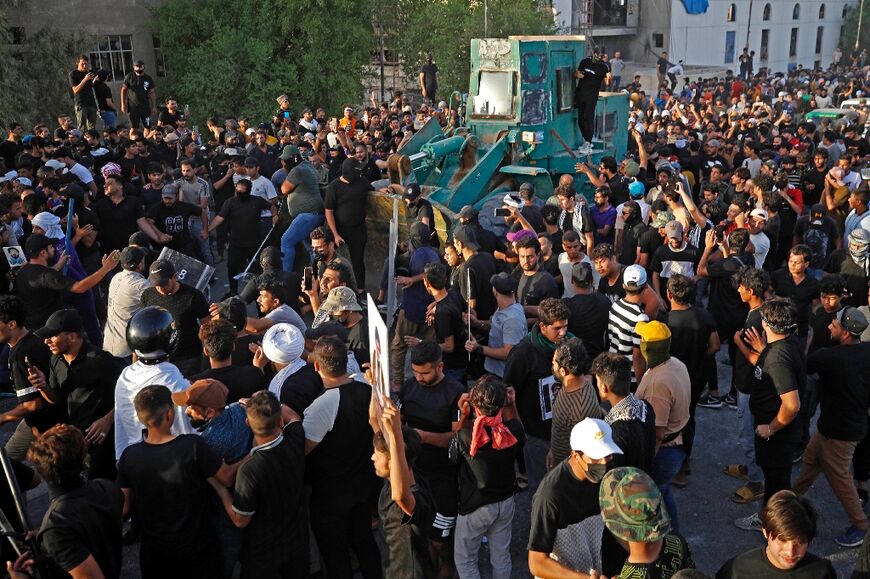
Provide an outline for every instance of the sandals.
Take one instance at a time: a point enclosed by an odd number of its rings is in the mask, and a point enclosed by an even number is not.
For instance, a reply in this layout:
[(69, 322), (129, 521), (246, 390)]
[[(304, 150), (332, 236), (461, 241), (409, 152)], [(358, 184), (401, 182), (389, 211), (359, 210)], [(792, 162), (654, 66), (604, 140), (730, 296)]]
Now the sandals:
[(748, 504), (760, 499), (764, 496), (764, 488), (762, 483), (748, 482), (745, 485), (737, 489), (731, 497), (731, 501), (740, 504)]
[(748, 470), (747, 466), (743, 465), (736, 464), (732, 464), (725, 467), (722, 472), (727, 475), (738, 479), (748, 481)]

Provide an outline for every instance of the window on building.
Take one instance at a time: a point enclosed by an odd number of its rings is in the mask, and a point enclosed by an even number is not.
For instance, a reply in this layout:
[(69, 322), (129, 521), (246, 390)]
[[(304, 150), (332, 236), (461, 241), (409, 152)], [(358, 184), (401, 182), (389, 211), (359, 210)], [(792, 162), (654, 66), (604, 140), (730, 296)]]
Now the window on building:
[(664, 44), (663, 38), (663, 34), (661, 33), (655, 33), (651, 36), (653, 36), (653, 42), (655, 47), (658, 48), (663, 48)]
[(771, 17), (771, 7), (770, 3), (766, 3), (763, 9), (763, 15), (762, 17), (763, 21), (769, 21)]
[(800, 16), (800, 4), (795, 4), (793, 10), (793, 14), (792, 16), (793, 20), (799, 20)]
[(735, 58), (736, 36), (736, 31), (726, 31), (725, 46), (725, 54), (724, 63), (727, 64), (733, 63)]
[(792, 28), (791, 31), (789, 53), (789, 58), (794, 58), (797, 56), (798, 36), (799, 28)]
[(850, 9), (849, 5), (844, 5), (843, 9), (842, 10), (842, 17), (843, 19), (847, 18)]
[(155, 35), (152, 35), (152, 39), (155, 61), (155, 74), (159, 77), (164, 77), (166, 74), (165, 60), (161, 50), (161, 45), (159, 36)]
[(109, 72), (108, 81), (122, 81), (128, 72), (132, 72), (133, 56), (130, 35), (106, 35), (100, 40), (95, 50), (90, 53), (90, 65), (93, 70), (103, 69)]
[(824, 31), (824, 26), (820, 26), (817, 28), (817, 32), (815, 46), (815, 54), (821, 54), (822, 50), (823, 37)]
[(770, 29), (762, 29), (761, 34), (761, 44), (759, 54), (759, 58), (761, 62), (768, 62), (769, 48)]
[(596, 26), (626, 26), (628, 3), (623, 0), (596, 0), (592, 12), (592, 23)]
[(823, 20), (825, 18), (826, 12), (826, 7), (824, 3), (820, 5), (819, 12), (819, 17), (818, 15), (819, 20)]
[(726, 18), (728, 22), (734, 22), (736, 19), (736, 5), (732, 3), (731, 5), (730, 3), (727, 13)]

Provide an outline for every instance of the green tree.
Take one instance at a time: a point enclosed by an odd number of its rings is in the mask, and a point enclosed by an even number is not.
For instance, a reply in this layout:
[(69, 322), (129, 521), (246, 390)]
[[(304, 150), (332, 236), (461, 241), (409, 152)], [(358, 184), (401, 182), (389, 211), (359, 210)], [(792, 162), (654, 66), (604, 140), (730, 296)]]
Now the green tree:
[[(386, 28), (391, 31), (386, 44), (397, 51), (409, 77), (416, 78), (427, 53), (431, 53), (438, 68), (439, 93), (444, 99), (454, 90), (467, 91), (470, 71), (470, 40), (484, 36), (484, 28), (489, 38), (504, 38), (511, 35), (532, 35), (551, 34), (554, 29), (554, 17), (548, 2), (536, 0), (487, 0), (485, 10), (483, 0), (399, 0), (389, 2), (389, 9), (383, 11)], [(487, 23), (484, 27), (485, 11)]]
[(858, 28), (859, 14), (861, 18), (861, 25), (860, 42), (858, 48), (859, 51), (867, 47), (870, 42), (870, 5), (866, 6), (863, 15), (860, 15), (860, 10), (858, 5), (850, 7), (846, 16), (843, 22), (844, 30), (839, 42), (840, 47), (844, 53), (844, 60), (848, 62), (848, 60), (845, 56), (855, 49), (855, 44)]
[(28, 132), (39, 121), (53, 126), (58, 115), (62, 113), (72, 114), (72, 100), (67, 78), (74, 65), (74, 58), (93, 44), (92, 39), (79, 33), (47, 26), (41, 30), (28, 30), (24, 37), (10, 25), (8, 16), (14, 11), (18, 13), (31, 9), (26, 3), (9, 0), (0, 0), (0, 123), (5, 129), (12, 122), (20, 122)]
[(160, 37), (168, 75), (161, 92), (175, 96), (181, 103), (190, 103), (194, 119), (201, 122), (208, 115), (240, 114), (259, 121), (266, 120), (276, 108), (275, 97), (287, 93), (294, 110), (315, 105), (335, 110), (344, 104), (360, 102), (362, 92), (362, 67), (369, 62), (374, 47), (369, 0), (250, 0), (229, 5), (223, 0), (164, 0), (153, 12), (153, 27)]

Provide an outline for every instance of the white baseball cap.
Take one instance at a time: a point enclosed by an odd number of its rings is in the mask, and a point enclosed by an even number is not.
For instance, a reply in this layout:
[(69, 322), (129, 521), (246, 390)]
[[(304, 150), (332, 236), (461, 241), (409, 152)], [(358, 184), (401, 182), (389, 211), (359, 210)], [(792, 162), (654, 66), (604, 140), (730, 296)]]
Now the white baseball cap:
[(572, 450), (580, 452), (594, 460), (598, 460), (614, 454), (623, 454), (622, 449), (612, 440), (612, 428), (603, 420), (587, 418), (573, 426), (570, 436), (570, 446)]
[(647, 277), (646, 270), (641, 266), (636, 263), (625, 268), (623, 275), (623, 283), (627, 285), (629, 284), (633, 284), (637, 286), (641, 286), (647, 282)]

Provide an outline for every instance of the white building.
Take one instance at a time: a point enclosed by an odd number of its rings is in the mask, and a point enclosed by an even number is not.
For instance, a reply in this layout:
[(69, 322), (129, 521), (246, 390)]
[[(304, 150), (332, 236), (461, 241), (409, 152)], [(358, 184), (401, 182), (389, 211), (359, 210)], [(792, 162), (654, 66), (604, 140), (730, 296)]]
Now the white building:
[(739, 69), (738, 58), (744, 46), (755, 52), (754, 71), (765, 65), (775, 71), (783, 71), (801, 64), (805, 67), (829, 66), (835, 49), (841, 36), (844, 17), (850, 7), (856, 6), (856, 0), (707, 0), (706, 11), (694, 14), (688, 13), (686, 5), (703, 6), (705, 0), (554, 0), (557, 28), (563, 32), (584, 33), (585, 16), (591, 7), (593, 24), (592, 33), (595, 42), (610, 52), (621, 49), (624, 59), (639, 62), (654, 62), (662, 51), (668, 51), (670, 61), (684, 60), (686, 65)]

